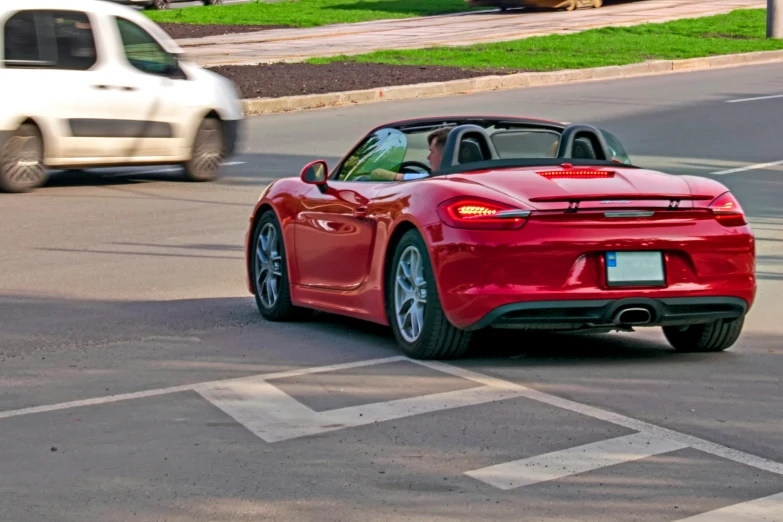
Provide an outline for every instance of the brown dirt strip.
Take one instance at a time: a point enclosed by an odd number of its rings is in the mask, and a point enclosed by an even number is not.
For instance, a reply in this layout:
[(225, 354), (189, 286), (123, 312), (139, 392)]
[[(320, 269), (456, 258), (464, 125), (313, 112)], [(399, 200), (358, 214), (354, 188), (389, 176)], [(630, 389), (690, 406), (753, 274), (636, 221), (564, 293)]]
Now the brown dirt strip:
[(173, 23), (158, 23), (172, 38), (176, 39), (199, 38), (211, 36), (220, 36), (224, 35), (275, 29), (286, 29), (291, 27), (276, 25), (230, 25), (212, 24), (206, 25)]
[(337, 62), (328, 64), (286, 63), (263, 64), (252, 66), (217, 66), (209, 69), (232, 80), (242, 92), (244, 98), (272, 98), (301, 95), (330, 93), (423, 83), (465, 79), (496, 74), (508, 74), (526, 72), (520, 69), (466, 69), (454, 67), (446, 67), (365, 63)]

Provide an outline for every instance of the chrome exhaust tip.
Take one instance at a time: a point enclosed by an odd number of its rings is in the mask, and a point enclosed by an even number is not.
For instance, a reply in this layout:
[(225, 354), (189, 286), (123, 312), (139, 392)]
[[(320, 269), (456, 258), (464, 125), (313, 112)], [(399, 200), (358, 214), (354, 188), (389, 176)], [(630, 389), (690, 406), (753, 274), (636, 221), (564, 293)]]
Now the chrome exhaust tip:
[(644, 308), (628, 308), (618, 313), (616, 317), (615, 324), (633, 325), (646, 324), (650, 322), (652, 318), (650, 311)]

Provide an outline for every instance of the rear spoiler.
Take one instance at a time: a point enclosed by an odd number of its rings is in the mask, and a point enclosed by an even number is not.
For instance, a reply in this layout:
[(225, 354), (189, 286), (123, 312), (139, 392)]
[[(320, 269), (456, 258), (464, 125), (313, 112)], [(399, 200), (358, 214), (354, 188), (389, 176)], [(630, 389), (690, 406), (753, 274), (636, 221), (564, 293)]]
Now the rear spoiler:
[(604, 200), (608, 201), (625, 200), (668, 200), (672, 201), (691, 200), (713, 200), (716, 196), (708, 195), (680, 194), (618, 194), (606, 195), (584, 194), (549, 196), (533, 197), (528, 200), (532, 202), (568, 202)]

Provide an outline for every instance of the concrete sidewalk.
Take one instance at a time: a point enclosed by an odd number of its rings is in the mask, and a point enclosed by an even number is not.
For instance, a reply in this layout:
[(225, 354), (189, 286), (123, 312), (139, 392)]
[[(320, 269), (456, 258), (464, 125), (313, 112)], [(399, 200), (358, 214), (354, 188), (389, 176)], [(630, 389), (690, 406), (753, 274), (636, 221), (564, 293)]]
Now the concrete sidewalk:
[(586, 9), (569, 12), (486, 11), (443, 16), (388, 20), (297, 29), (281, 29), (239, 34), (179, 40), (188, 57), (203, 66), (229, 65), (245, 65), (286, 61), (301, 61), (312, 57), (361, 54), (378, 50), (420, 48), (435, 46), (458, 46), (481, 42), (509, 41), (539, 35), (572, 33), (605, 26), (625, 26), (726, 13), (736, 9), (765, 8), (767, 0), (626, 0), (597, 9)]

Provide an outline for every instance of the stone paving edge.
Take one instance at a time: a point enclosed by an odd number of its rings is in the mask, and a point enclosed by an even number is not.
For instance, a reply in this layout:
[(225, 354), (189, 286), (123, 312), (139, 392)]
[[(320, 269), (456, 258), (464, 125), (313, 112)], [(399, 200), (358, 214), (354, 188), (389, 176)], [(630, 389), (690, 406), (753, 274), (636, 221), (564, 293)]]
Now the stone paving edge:
[(359, 104), (418, 99), (455, 95), (466, 95), (481, 92), (614, 79), (618, 79), (747, 65), (783, 62), (783, 50), (702, 57), (682, 60), (657, 60), (628, 65), (546, 72), (530, 72), (507, 75), (493, 75), (466, 79), (331, 93), (270, 98), (244, 99), (243, 103), (245, 115), (261, 115), (322, 108), (335, 108)]

